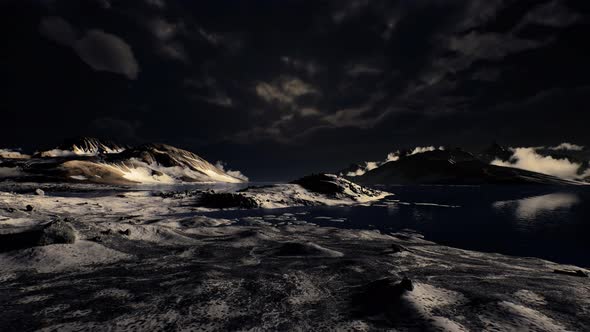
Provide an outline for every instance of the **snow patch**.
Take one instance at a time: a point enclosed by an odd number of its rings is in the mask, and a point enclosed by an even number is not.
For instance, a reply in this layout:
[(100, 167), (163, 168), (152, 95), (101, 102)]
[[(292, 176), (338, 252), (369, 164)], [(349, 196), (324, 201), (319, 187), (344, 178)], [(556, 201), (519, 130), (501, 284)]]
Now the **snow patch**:
[(343, 192), (332, 195), (328, 195), (311, 191), (306, 189), (298, 184), (280, 184), (264, 187), (250, 187), (239, 194), (252, 198), (258, 202), (260, 207), (268, 209), (301, 206), (321, 205), (330, 206), (343, 206), (375, 202), (393, 194), (387, 192), (369, 189), (360, 186), (342, 178), (332, 175), (326, 175), (332, 177), (334, 182), (343, 188)]
[(535, 331), (558, 332), (567, 331), (566, 328), (540, 312), (525, 306), (506, 301), (502, 301), (498, 305), (501, 312), (489, 315), (480, 315), (479, 317), (482, 322), (484, 322), (489, 330), (510, 331)]
[(466, 301), (465, 297), (461, 294), (453, 291), (435, 287), (431, 285), (423, 283), (414, 283), (414, 287), (413, 291), (405, 293), (402, 298), (412, 308), (416, 311), (419, 316), (430, 323), (437, 331), (460, 332), (465, 332), (468, 330), (460, 324), (447, 318), (435, 315), (433, 312), (440, 308), (458, 304)]
[(215, 165), (217, 168), (231, 176), (242, 180), (248, 183), (249, 179), (249, 178), (239, 171), (237, 170), (233, 170), (227, 169), (227, 165), (225, 162), (221, 161), (217, 161)]
[(112, 263), (116, 261), (132, 258), (132, 256), (106, 247), (96, 243), (88, 241), (79, 241), (73, 244), (58, 244), (31, 248), (24, 250), (14, 251), (0, 254), (0, 270), (4, 273), (10, 271), (25, 270), (32, 269), (42, 273), (49, 273), (91, 265)]
[(0, 149), (0, 158), (11, 159), (28, 159), (31, 157), (28, 155), (24, 154), (17, 150), (5, 149)]
[(558, 151), (561, 150), (580, 151), (584, 150), (585, 147), (580, 145), (573, 144), (571, 143), (565, 142), (556, 146), (550, 147), (549, 148), (549, 149)]

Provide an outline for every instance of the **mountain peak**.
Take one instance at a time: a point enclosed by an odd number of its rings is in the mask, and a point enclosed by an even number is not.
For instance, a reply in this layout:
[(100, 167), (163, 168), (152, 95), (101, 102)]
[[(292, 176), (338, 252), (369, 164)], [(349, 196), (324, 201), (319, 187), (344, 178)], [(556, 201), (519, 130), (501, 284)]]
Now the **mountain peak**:
[(80, 137), (71, 138), (66, 140), (61, 144), (52, 150), (41, 151), (35, 155), (39, 157), (60, 157), (83, 156), (94, 156), (102, 154), (110, 154), (119, 153), (125, 150), (127, 147), (109, 140), (105, 140), (93, 137), (80, 136)]

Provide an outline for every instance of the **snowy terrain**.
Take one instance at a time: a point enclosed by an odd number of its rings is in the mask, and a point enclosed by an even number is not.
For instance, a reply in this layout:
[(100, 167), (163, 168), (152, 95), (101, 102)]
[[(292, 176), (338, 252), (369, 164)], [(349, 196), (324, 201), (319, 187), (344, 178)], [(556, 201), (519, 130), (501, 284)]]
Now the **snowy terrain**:
[[(275, 208), (281, 208), (297, 206), (302, 206), (325, 205), (330, 206), (362, 204), (377, 201), (393, 194), (367, 188), (356, 184), (338, 176), (330, 174), (322, 174), (320, 175), (307, 177), (289, 184), (279, 184), (262, 187), (250, 187), (243, 190), (238, 194), (256, 201), (258, 207), (270, 209)], [(310, 183), (314, 183), (326, 184), (331, 186), (324, 191), (321, 188), (305, 185)], [(306, 184), (300, 181), (312, 178)]]
[(67, 141), (55, 148), (50, 150), (42, 151), (36, 154), (37, 157), (57, 157), (80, 156), (96, 156), (100, 154), (116, 154), (126, 150), (125, 146), (109, 141), (105, 141), (91, 137), (81, 137)]
[(31, 156), (22, 153), (22, 152), (9, 149), (0, 149), (0, 159), (29, 159), (30, 157)]
[[(197, 195), (174, 193), (155, 195), (143, 191), (99, 190), (91, 193), (74, 191), (86, 187), (61, 185), (54, 188), (44, 185), (45, 193), (24, 186), (21, 192), (0, 192), (0, 324), (2, 331), (117, 330), (336, 330), (369, 331), (375, 330), (426, 331), (582, 331), (590, 329), (590, 288), (586, 270), (532, 258), (521, 258), (456, 249), (435, 244), (410, 231), (388, 234), (367, 230), (353, 230), (322, 227), (304, 214), (275, 216), (271, 218), (223, 219), (205, 217)], [(305, 197), (304, 201), (319, 204), (366, 204), (365, 195), (353, 200), (362, 188), (352, 187), (335, 177), (324, 176), (295, 184), (244, 190), (245, 194), (268, 203), (267, 208), (297, 203), (292, 197)], [(75, 237), (75, 241), (23, 248), (13, 239), (28, 239), (33, 230), (46, 230), (51, 222)], [(318, 178), (322, 183), (327, 179), (348, 190), (338, 198), (327, 193), (334, 187), (315, 185)]]
[(222, 163), (215, 166), (194, 153), (164, 144), (147, 144), (136, 147), (128, 147), (115, 143), (94, 138), (83, 137), (62, 144), (54, 149), (38, 152), (30, 159), (13, 151), (5, 150), (0, 150), (0, 179), (9, 178), (24, 181), (51, 182), (69, 182), (125, 185), (126, 184), (169, 184), (199, 182), (209, 182), (238, 183), (247, 182), (248, 178), (238, 171), (224, 169)]

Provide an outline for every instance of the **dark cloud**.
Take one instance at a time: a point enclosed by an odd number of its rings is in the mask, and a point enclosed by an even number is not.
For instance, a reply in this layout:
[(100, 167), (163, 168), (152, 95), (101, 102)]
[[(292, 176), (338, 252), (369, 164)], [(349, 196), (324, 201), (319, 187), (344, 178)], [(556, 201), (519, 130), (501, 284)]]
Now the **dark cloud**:
[(141, 124), (139, 121), (126, 121), (118, 118), (110, 117), (105, 117), (94, 120), (88, 134), (98, 137), (103, 137), (107, 138), (112, 137), (117, 137), (123, 141), (130, 144), (135, 143), (141, 143), (142, 139), (138, 136), (137, 132)]
[[(590, 66), (586, 49), (590, 6), (582, 0), (417, 0), (411, 1), (367, 0), (211, 1), (131, 0), (127, 1), (11, 0), (2, 2), (0, 14), (5, 52), (0, 68), (5, 89), (0, 99), (7, 121), (30, 127), (34, 135), (26, 136), (21, 128), (9, 128), (0, 133), (2, 141), (32, 145), (40, 137), (65, 136), (94, 133), (132, 141), (163, 141), (192, 149), (214, 160), (226, 160), (234, 167), (246, 170), (254, 179), (264, 177), (255, 170), (264, 161), (288, 172), (302, 172), (357, 160), (374, 160), (402, 145), (485, 144), (495, 139), (520, 147), (552, 137), (556, 142), (539, 142), (545, 144), (567, 141), (590, 145), (581, 123), (589, 121), (585, 107), (590, 106), (582, 92), (587, 90)], [(298, 166), (285, 165), (295, 159)]]
[(78, 55), (81, 59), (95, 70), (100, 71), (105, 71), (122, 74), (126, 76), (130, 79), (136, 79), (139, 72), (139, 66), (133, 54), (131, 47), (124, 41), (118, 37), (100, 30), (93, 29), (88, 31), (79, 39), (75, 28), (71, 24), (59, 17), (46, 17), (41, 20), (39, 27), (40, 33), (50, 39), (64, 46), (72, 48)]
[(39, 28), (41, 34), (50, 39), (60, 44), (65, 46), (72, 47), (76, 42), (78, 34), (73, 26), (66, 21), (60, 17), (51, 16), (53, 17), (47, 17), (42, 19)]
[(100, 30), (91, 30), (86, 33), (84, 37), (77, 41), (74, 48), (80, 58), (95, 70), (100, 71), (105, 71), (122, 74), (126, 76), (130, 79), (136, 79), (139, 72), (139, 66), (134, 56), (131, 48), (125, 41), (114, 35), (106, 33)]

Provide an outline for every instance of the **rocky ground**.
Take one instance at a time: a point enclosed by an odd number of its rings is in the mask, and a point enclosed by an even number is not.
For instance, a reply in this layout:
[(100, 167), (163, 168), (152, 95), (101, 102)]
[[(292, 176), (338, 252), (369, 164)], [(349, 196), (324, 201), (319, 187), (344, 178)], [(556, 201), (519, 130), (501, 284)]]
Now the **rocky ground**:
[(382, 330), (415, 331), (584, 331), (590, 329), (590, 281), (587, 270), (536, 259), (479, 253), (437, 245), (410, 231), (396, 234), (382, 234), (376, 231), (337, 229), (316, 225), (303, 214), (279, 216), (280, 222), (267, 222), (263, 218), (244, 221), (206, 218), (195, 194), (152, 195), (145, 192), (114, 192), (103, 195), (58, 195), (29, 190), (16, 193), (0, 192), (0, 324), (2, 331), (58, 331), (259, 330), (342, 330), (359, 331)]

